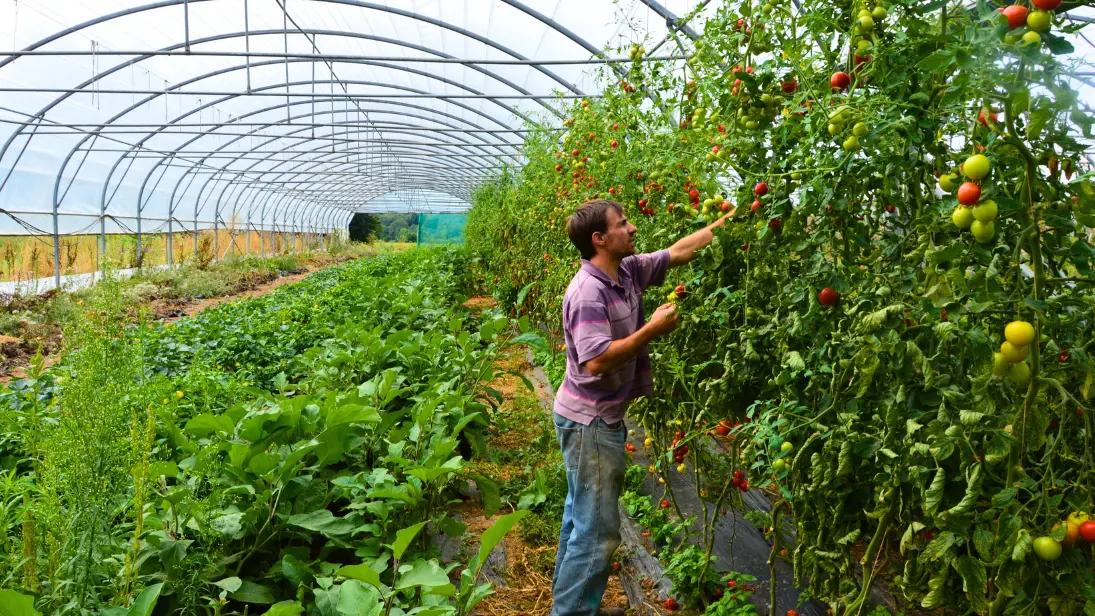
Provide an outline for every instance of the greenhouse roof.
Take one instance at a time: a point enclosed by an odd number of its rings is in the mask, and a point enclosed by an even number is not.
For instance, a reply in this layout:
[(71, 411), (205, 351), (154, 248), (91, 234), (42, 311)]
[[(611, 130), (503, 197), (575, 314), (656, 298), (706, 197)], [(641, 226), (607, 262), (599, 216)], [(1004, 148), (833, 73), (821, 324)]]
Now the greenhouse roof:
[(629, 3), (546, 0), (391, 1), (333, 0), (96, 0), (0, 0), (0, 22), (10, 25), (0, 35), (0, 142), (4, 143), (0, 161), (0, 234), (69, 234), (142, 228), (147, 232), (235, 224), (341, 228), (354, 211), (466, 211), (471, 191), (487, 172), (516, 163), (528, 123), (559, 115), (565, 100), (596, 94), (595, 69), (606, 60), (601, 50), (635, 36), (665, 41), (679, 14), (695, 7), (693, 0), (647, 0)]
[[(691, 0), (576, 1), (572, 0), (156, 0), (0, 0), (0, 144), (0, 234), (54, 235), (212, 228), (218, 225), (313, 229), (341, 228), (355, 211), (465, 211), (473, 188), (488, 172), (520, 163), (520, 147), (530, 122), (561, 123), (561, 108), (570, 99), (598, 95), (598, 68), (627, 58), (601, 51), (644, 40), (653, 58), (675, 57), (716, 2)], [(1091, 42), (1081, 31), (1072, 37), (1080, 54), (1091, 58)], [(1089, 22), (1095, 12), (1085, 7), (1071, 9), (1069, 19)], [(1088, 104), (1095, 75), (1078, 72)]]

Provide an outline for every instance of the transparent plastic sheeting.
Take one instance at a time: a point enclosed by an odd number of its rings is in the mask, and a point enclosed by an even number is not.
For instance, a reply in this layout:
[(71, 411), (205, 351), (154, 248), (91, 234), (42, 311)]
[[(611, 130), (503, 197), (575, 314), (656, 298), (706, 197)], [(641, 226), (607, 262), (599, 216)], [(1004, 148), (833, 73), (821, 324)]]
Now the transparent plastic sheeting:
[[(0, 219), (0, 234), (152, 233), (214, 228), (313, 232), (345, 227), (354, 211), (463, 211), (482, 176), (504, 164), (521, 164), (517, 156), (526, 120), (561, 122), (556, 94), (575, 97), (596, 93), (598, 63), (590, 63), (607, 45), (630, 44), (633, 38), (665, 41), (676, 17), (693, 9), (699, 0), (388, 0), (0, 0)], [(662, 54), (678, 49), (667, 43)]]

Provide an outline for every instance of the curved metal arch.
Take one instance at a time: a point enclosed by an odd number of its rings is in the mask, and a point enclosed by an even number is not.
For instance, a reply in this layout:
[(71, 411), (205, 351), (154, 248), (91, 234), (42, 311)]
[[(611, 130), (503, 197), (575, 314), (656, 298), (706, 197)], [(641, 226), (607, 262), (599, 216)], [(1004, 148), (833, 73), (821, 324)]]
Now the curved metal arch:
[[(120, 162), (125, 159), (130, 152), (141, 147), (148, 140), (171, 125), (202, 110), (219, 104), (232, 99), (248, 95), (245, 93), (222, 97), (205, 105), (196, 107), (177, 117), (171, 122), (161, 125), (159, 129), (131, 145), (128, 152), (124, 154), (116, 162), (107, 178), (107, 183)], [(320, 83), (338, 83), (381, 87), (424, 94), (428, 92), (407, 87), (368, 81), (346, 80), (335, 81), (331, 80), (313, 80), (271, 85), (253, 89), (252, 91), (263, 91), (283, 87), (287, 89), (292, 86), (301, 85), (310, 85)], [(85, 136), (72, 148), (59, 167), (55, 182), (54, 195), (54, 211), (58, 209), (63, 196), (58, 200), (58, 191), (64, 172), (73, 156), (87, 141), (93, 137), (94, 133)], [(235, 66), (219, 70), (176, 84), (165, 90), (165, 92), (179, 88), (199, 80), (237, 70), (244, 67)], [(99, 130), (140, 106), (161, 95), (154, 94), (114, 115), (106, 122), (99, 125)], [(445, 102), (465, 109), (471, 112), (506, 126), (496, 119), (476, 110), (465, 104), (454, 101), (446, 100)], [(92, 150), (88, 150), (89, 154), (85, 155), (70, 181), (70, 186), (77, 176), (81, 167)], [(200, 135), (184, 143), (183, 147), (199, 139)], [(492, 147), (491, 144), (485, 144), (481, 147)]]
[[(464, 29), (418, 14), (359, 0), (315, 0), (322, 2), (327, 2), (387, 12), (422, 21), (457, 33), (487, 45), (520, 60), (528, 60), (523, 55)], [(26, 47), (23, 51), (32, 51), (44, 45), (84, 29), (104, 22), (150, 10), (194, 2), (202, 2), (210, 0), (164, 0), (164, 1), (139, 7), (135, 7), (90, 20), (54, 34)], [(148, 59), (152, 56), (145, 55), (125, 62), (113, 67), (80, 85), (75, 89), (82, 89), (98, 80), (126, 67)], [(542, 66), (531, 65), (537, 70), (564, 86), (575, 94), (582, 95), (580, 90)], [(59, 96), (32, 117), (40, 119), (51, 109), (74, 93), (67, 93)], [(20, 126), (0, 149), (0, 160), (2, 160), (14, 139), (23, 133), (24, 126)], [(0, 68), (13, 61), (22, 56), (12, 56), (0, 61)], [(174, 50), (196, 42), (192, 42), (166, 47), (160, 51)], [(498, 79), (489, 71), (479, 67), (473, 69)], [(0, 184), (0, 189), (8, 181), (6, 177)], [(430, 50), (435, 55), (445, 56), (435, 51)], [(294, 29), (293, 34), (303, 31)], [(289, 30), (282, 30), (287, 35)], [(18, 159), (11, 168), (18, 164)], [(247, 33), (236, 33), (241, 36)]]
[[(360, 164), (358, 160), (336, 161), (329, 159), (317, 159), (313, 158), (299, 162), (294, 159), (320, 152), (325, 157), (336, 156), (340, 158), (358, 154), (361, 150), (343, 150), (334, 152), (324, 151), (326, 146), (318, 146), (312, 150), (296, 152), (296, 158), (277, 162), (281, 165), (297, 162), (296, 167), (288, 170), (271, 169), (261, 171), (261, 175), (273, 174), (277, 177), (309, 175), (310, 177), (328, 175), (338, 171), (329, 169), (319, 172), (308, 170), (296, 171), (301, 165), (317, 165), (334, 163), (343, 167), (351, 168)], [(454, 186), (463, 187), (475, 180), (475, 176), (463, 174), (453, 175), (464, 172), (472, 173), (476, 169), (462, 168), (454, 168), (446, 166), (430, 166), (422, 168), (451, 182)], [(223, 175), (247, 176), (253, 168), (263, 161), (259, 160), (246, 169), (223, 169), (212, 175), (199, 191), (196, 203), (196, 213), (205, 207), (197, 204), (207, 185), (223, 181), (230, 182), (232, 180), (222, 179)], [(272, 180), (262, 180), (258, 178), (252, 178), (244, 182), (233, 182), (237, 184), (250, 186), (274, 183)], [(421, 149), (421, 155), (425, 156), (432, 153), (427, 149)], [(363, 174), (359, 176), (374, 180), (383, 180)], [(440, 192), (452, 192), (447, 186)], [(175, 206), (172, 202), (170, 206), (172, 216)], [(321, 180), (316, 180), (316, 184), (321, 184)]]
[[(350, 176), (342, 180), (336, 181), (335, 186), (350, 186), (357, 188), (370, 185), (367, 183), (383, 181), (382, 179), (362, 174), (361, 176)], [(224, 201), (223, 197), (219, 197), (214, 201), (216, 202), (214, 220), (220, 218), (219, 207)], [(314, 158), (309, 160), (299, 162), (297, 166), (308, 164), (323, 164), (331, 161), (316, 161)], [(244, 174), (247, 170), (226, 170), (224, 174), (239, 176)], [(463, 197), (452, 189), (442, 188), (439, 192), (447, 193), (455, 197), (461, 198)], [(195, 217), (205, 206), (199, 205), (201, 192), (195, 202)], [(348, 152), (324, 152), (324, 155), (340, 155), (345, 156)], [(281, 175), (291, 174), (300, 175), (301, 172), (290, 171), (275, 172)], [(349, 166), (356, 166), (358, 161), (349, 161), (338, 164)], [(434, 172), (446, 168), (430, 167), (429, 169)], [(276, 217), (277, 208), (276, 206), (271, 215)], [(222, 196), (226, 188), (230, 184), (226, 184), (226, 187), (221, 189)], [(265, 211), (259, 217), (264, 219), (266, 216)], [(389, 191), (379, 191), (375, 194), (382, 194)], [(428, 184), (424, 184), (423, 187), (434, 188)], [(252, 181), (247, 183), (249, 186), (255, 183)], [(302, 152), (301, 155), (308, 154), (308, 152)], [(462, 179), (472, 179), (466, 176)], [(306, 195), (300, 195), (302, 198), (308, 196)], [(236, 185), (243, 185), (241, 182)], [(292, 194), (287, 191), (286, 194)], [(216, 175), (223, 175), (219, 173)]]
[[(214, 153), (246, 137), (271, 127), (290, 126), (293, 120), (321, 115), (342, 113), (341, 111), (321, 110), (314, 113), (304, 113), (257, 127), (248, 133), (239, 135), (218, 147)], [(488, 157), (513, 157), (517, 155), (510, 152), (486, 153), (479, 153), (468, 151), (473, 148), (493, 147), (497, 149), (514, 145), (506, 143), (500, 144), (487, 144), (469, 143), (457, 134), (445, 138), (458, 140), (450, 144), (456, 146), (464, 146), (459, 149), (467, 151), (469, 155)], [(186, 152), (182, 150), (204, 136), (219, 134), (209, 131), (205, 131), (200, 135), (179, 146), (173, 151), (162, 155), (155, 165), (148, 169), (145, 179), (142, 183), (141, 197), (139, 199), (139, 207), (143, 208), (144, 204), (140, 202), (144, 192), (144, 186), (155, 171), (165, 160), (173, 159), (177, 156), (185, 156)], [(263, 135), (266, 139), (256, 147), (260, 147), (286, 137), (295, 135), (301, 132), (312, 130), (313, 127), (305, 126), (289, 132), (277, 135)], [(101, 202), (103, 208), (109, 205), (109, 201), (103, 202), (114, 172), (121, 162), (135, 151), (131, 147), (129, 152), (124, 153), (111, 170), (106, 179)], [(388, 128), (383, 132), (400, 133), (414, 135), (430, 131), (429, 127), (418, 128), (415, 124), (405, 124), (406, 129), (394, 128)], [(368, 131), (362, 130), (356, 131), (330, 132), (300, 141), (298, 145), (304, 145), (310, 141), (328, 139), (337, 135), (352, 134)], [(417, 117), (425, 121), (430, 121), (454, 128), (458, 127), (436, 119), (428, 118), (414, 114), (408, 114), (404, 113), (403, 116)], [(199, 162), (192, 166), (196, 167), (201, 166), (212, 154), (201, 152), (196, 154), (204, 154)], [(261, 110), (255, 113), (263, 113), (285, 107), (285, 105), (279, 105)], [(393, 113), (387, 110), (370, 109), (370, 112), (385, 114)], [(119, 180), (119, 185), (124, 178), (127, 173), (123, 173)], [(334, 123), (326, 126), (333, 127), (337, 126), (341, 123)], [(293, 104), (309, 104), (309, 100)], [(224, 166), (235, 164), (231, 161)], [(241, 153), (236, 159), (243, 158)], [(185, 175), (177, 183), (185, 179)], [(111, 201), (116, 191), (111, 196)], [(394, 156), (400, 155), (395, 152)]]
[[(411, 104), (401, 104), (400, 106), (418, 109), (444, 117), (448, 117), (455, 121), (464, 123), (477, 128), (481, 128), (481, 126), (470, 121), (445, 112), (419, 105)], [(234, 122), (261, 113), (286, 107), (283, 103), (274, 106), (248, 113), (232, 120)], [(377, 99), (360, 99), (360, 101), (387, 105), (395, 105), (389, 101)], [(455, 128), (455, 125), (448, 124), (434, 118), (427, 118), (413, 114), (403, 114), (407, 115), (414, 115), (424, 120), (438, 122)], [(388, 114), (393, 112), (389, 110), (378, 108), (370, 108), (370, 112)], [(308, 105), (311, 101), (298, 101), (289, 104), (289, 106), (302, 105)], [(292, 118), (309, 117), (310, 114), (301, 114)], [(231, 140), (219, 149), (220, 149), (236, 141)], [(234, 164), (232, 160), (225, 165)], [(180, 177), (179, 184), (185, 178)], [(223, 123), (219, 126), (223, 126), (229, 123)], [(266, 127), (262, 126), (257, 131)], [(329, 109), (323, 112), (331, 112)], [(177, 182), (176, 191), (178, 186)]]
[[(216, 126), (218, 130), (235, 122), (263, 113), (298, 105), (308, 105), (311, 101), (298, 101), (285, 104), (279, 104), (243, 114), (227, 122), (220, 123)], [(451, 119), (456, 122), (461, 122), (477, 129), (483, 129), (481, 125), (440, 110), (436, 110), (422, 105), (407, 103), (400, 103), (399, 107), (416, 109)], [(435, 118), (427, 118), (421, 115), (404, 113), (403, 115), (413, 116), (428, 121), (436, 122), (454, 128), (459, 128), (454, 124), (449, 124)], [(380, 99), (363, 98), (358, 101), (386, 105), (395, 106), (393, 102)], [(394, 113), (389, 110), (375, 107), (369, 109), (370, 112), (386, 114)], [(259, 127), (245, 135), (250, 135), (274, 124), (267, 124)], [(296, 119), (312, 116), (311, 114), (300, 114), (291, 118)], [(220, 149), (238, 140), (242, 136), (225, 143)], [(337, 111), (323, 110), (323, 113), (340, 113)], [(487, 116), (483, 116), (492, 121), (496, 121)], [(120, 164), (120, 160), (115, 164), (115, 168)], [(204, 156), (200, 164), (204, 164)], [(180, 183), (185, 178), (179, 178)], [(234, 163), (228, 162), (226, 166)], [(104, 184), (104, 197), (106, 188)]]
[[(332, 138), (348, 135), (357, 135), (368, 131), (360, 129), (333, 131), (319, 136), (302, 140), (295, 145), (303, 147), (313, 141), (324, 141), (323, 146), (309, 150), (302, 150), (296, 149), (286, 150), (286, 154), (301, 152), (306, 153), (318, 152), (322, 148), (330, 147), (326, 140)], [(412, 159), (428, 155), (436, 155), (435, 151), (431, 149), (431, 144), (425, 143), (418, 144), (407, 142), (399, 145), (400, 150), (387, 153), (395, 158), (407, 157)], [(157, 163), (146, 174), (138, 198), (138, 212), (142, 211), (148, 202), (144, 197), (147, 184), (156, 170), (165, 160), (176, 160), (175, 154), (161, 156)], [(447, 167), (457, 170), (475, 171), (481, 167), (471, 163), (457, 161)], [(292, 136), (298, 133), (310, 130), (310, 127), (302, 127), (284, 135), (272, 138), (264, 143), (270, 143), (286, 136)], [(484, 154), (469, 154), (468, 156), (491, 158), (517, 156), (513, 154)], [(348, 147), (338, 151), (357, 153), (369, 150), (369, 146), (353, 148)], [(417, 131), (404, 129), (387, 129), (387, 132), (419, 135)], [(228, 165), (244, 159), (245, 154), (237, 154)], [(203, 161), (207, 159), (214, 154), (203, 153)], [(277, 173), (273, 169), (263, 173)], [(162, 180), (164, 174), (162, 172), (157, 184)], [(450, 145), (459, 146), (463, 143), (454, 143)], [(353, 141), (347, 140), (347, 146)], [(191, 170), (198, 165), (191, 165)], [(125, 179), (123, 175), (119, 182)], [(226, 164), (225, 169), (230, 169)]]

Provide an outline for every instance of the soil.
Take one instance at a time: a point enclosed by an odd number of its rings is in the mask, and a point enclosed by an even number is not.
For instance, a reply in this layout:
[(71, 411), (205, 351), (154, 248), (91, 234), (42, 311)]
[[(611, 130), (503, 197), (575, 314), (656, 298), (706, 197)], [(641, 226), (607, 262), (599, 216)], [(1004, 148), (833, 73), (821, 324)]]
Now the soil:
[[(534, 545), (525, 543), (516, 529), (505, 536), (498, 549), (505, 554), (505, 571), (497, 572), (505, 583), (495, 585), (493, 594), (479, 604), (473, 613), (485, 616), (547, 616), (552, 609), (551, 578), (557, 549), (555, 545)], [(503, 394), (503, 402), (497, 413), (501, 415), (541, 408), (545, 385), (528, 361), (525, 348), (512, 350), (496, 362), (496, 372), (512, 371), (522, 373), (538, 388), (533, 394), (517, 376), (501, 374), (489, 385)], [(492, 452), (516, 451), (525, 447), (540, 433), (538, 424), (514, 421), (515, 427), (491, 437), (487, 445)], [(486, 518), (479, 502), (468, 501), (458, 506), (459, 515), (467, 526), (468, 537), (473, 539), (469, 544), (468, 554), (478, 545), (475, 539), (494, 522), (497, 516)], [(520, 461), (510, 464), (498, 464), (482, 461), (475, 462), (478, 471), (501, 480), (508, 480), (526, 473), (528, 464), (538, 466), (552, 462), (553, 455), (545, 459), (532, 461), (518, 457)], [(611, 575), (602, 603), (603, 607), (629, 608), (629, 604), (619, 574)], [(472, 310), (481, 310), (495, 305), (491, 298), (473, 298), (464, 306)], [(509, 513), (509, 508), (503, 507), (502, 513)]]

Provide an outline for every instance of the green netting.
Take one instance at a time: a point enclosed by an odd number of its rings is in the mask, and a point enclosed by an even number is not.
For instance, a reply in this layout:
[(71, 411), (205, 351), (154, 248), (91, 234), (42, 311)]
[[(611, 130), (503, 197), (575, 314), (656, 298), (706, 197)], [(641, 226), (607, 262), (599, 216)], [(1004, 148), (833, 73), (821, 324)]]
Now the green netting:
[(467, 214), (419, 214), (418, 221), (418, 245), (431, 244), (462, 244), (464, 240), (464, 234), (467, 221)]

